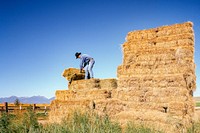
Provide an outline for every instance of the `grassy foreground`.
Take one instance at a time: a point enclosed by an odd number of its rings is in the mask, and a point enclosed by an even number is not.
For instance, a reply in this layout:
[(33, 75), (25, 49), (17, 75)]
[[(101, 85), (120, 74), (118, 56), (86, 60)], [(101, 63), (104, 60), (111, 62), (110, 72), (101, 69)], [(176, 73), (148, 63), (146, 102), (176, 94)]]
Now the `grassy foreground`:
[(197, 102), (196, 103), (196, 107), (200, 107), (200, 101), (199, 101)]
[[(95, 114), (90, 113), (86, 113), (74, 112), (71, 116), (71, 117), (66, 120), (64, 120), (59, 124), (49, 124), (43, 125), (38, 123), (37, 117), (38, 117), (36, 113), (35, 114), (32, 110), (28, 110), (28, 111), (22, 114), (23, 113), (18, 113), (14, 114), (16, 115), (3, 113), (0, 117), (0, 133), (122, 133), (122, 129), (118, 123), (112, 122), (110, 120), (108, 116), (101, 117)], [(123, 129), (123, 133), (154, 133), (157, 131), (141, 126), (137, 127), (133, 124), (129, 123), (125, 129)], [(189, 133), (199, 133), (200, 131), (200, 124), (196, 124), (193, 128), (189, 129), (188, 130)]]
[[(71, 117), (66, 120), (64, 120), (59, 124), (53, 123), (55, 124), (49, 124), (43, 125), (38, 123), (37, 116), (38, 115), (31, 110), (28, 110), (28, 111), (22, 114), (20, 113), (15, 114), (17, 115), (3, 113), (0, 117), (0, 133), (122, 133), (122, 129), (118, 123), (112, 122), (110, 120), (108, 116), (101, 117), (95, 114), (91, 113), (86, 113), (74, 112), (71, 116)], [(143, 127), (134, 127), (129, 124), (125, 130), (123, 131), (126, 133), (133, 133), (131, 132), (138, 133), (154, 133), (154, 131), (150, 129)]]

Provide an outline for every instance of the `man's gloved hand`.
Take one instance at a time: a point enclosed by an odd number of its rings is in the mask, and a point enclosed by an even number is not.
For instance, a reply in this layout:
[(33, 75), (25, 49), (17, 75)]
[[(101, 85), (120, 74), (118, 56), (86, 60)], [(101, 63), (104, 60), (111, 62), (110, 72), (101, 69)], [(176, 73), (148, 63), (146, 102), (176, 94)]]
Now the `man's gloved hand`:
[(83, 71), (83, 69), (80, 69), (80, 73), (84, 72)]

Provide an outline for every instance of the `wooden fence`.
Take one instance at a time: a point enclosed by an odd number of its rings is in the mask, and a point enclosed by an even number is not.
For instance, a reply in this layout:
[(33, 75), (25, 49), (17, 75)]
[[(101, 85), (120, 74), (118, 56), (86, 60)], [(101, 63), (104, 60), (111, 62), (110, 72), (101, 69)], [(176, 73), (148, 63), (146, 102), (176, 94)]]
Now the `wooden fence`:
[(24, 111), (22, 110), (27, 110), (29, 108), (33, 109), (35, 111), (42, 111), (46, 112), (50, 110), (50, 104), (21, 104), (17, 105), (10, 103), (4, 102), (6, 103), (0, 104), (0, 112), (8, 112), (6, 113), (11, 112), (13, 112), (19, 110)]

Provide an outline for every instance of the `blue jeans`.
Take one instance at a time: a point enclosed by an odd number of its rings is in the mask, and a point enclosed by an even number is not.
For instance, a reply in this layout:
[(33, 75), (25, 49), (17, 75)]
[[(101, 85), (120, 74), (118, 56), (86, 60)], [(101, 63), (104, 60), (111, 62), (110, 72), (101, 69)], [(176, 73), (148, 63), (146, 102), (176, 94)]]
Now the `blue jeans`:
[(94, 59), (91, 59), (88, 65), (85, 66), (85, 79), (89, 79), (89, 77), (91, 78), (95, 78), (94, 77), (92, 69), (95, 63)]

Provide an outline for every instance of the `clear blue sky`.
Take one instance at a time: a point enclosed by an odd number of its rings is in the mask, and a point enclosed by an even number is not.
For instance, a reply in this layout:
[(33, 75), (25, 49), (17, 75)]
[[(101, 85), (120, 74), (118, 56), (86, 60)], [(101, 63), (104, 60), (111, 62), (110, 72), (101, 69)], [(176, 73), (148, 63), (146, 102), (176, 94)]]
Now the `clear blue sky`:
[(70, 67), (79, 67), (79, 60), (75, 60), (74, 53), (78, 51), (89, 54), (95, 58), (96, 62), (94, 68), (95, 78), (105, 78), (116, 77), (117, 66), (122, 63), (122, 55), (121, 44), (125, 43), (125, 38), (128, 32), (134, 30), (140, 30), (189, 21), (194, 22), (195, 40), (195, 62), (197, 66), (196, 70), (197, 80), (197, 89), (194, 94), (200, 96), (200, 67), (200, 15), (200, 0), (0, 0), (0, 97), (6, 97), (14, 95), (19, 96), (27, 96), (40, 95), (48, 97), (53, 97), (57, 89), (67, 89), (67, 81), (61, 75), (64, 69)]

